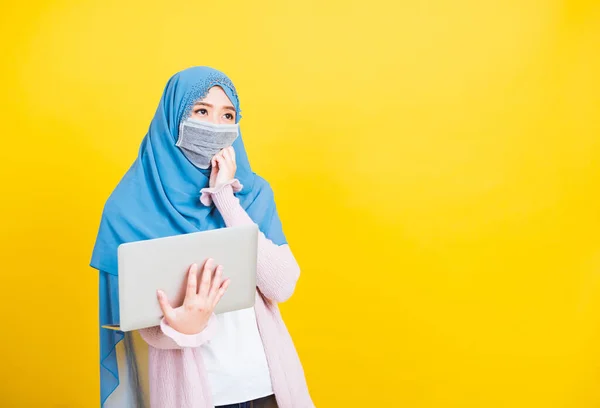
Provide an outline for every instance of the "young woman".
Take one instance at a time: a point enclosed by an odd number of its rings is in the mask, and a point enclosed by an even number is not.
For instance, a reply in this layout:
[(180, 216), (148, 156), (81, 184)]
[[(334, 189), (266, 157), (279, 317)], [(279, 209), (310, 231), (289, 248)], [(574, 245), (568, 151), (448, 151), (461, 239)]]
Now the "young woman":
[(313, 407), (297, 352), (276, 305), (292, 296), (299, 274), (299, 268), (285, 239), (275, 205), (272, 190), (266, 181), (252, 172), (239, 131), (240, 110), (238, 96), (232, 82), (222, 73), (208, 67), (194, 67), (175, 74), (168, 82), (156, 112), (135, 161), (106, 202), (91, 264), (100, 271), (100, 321), (101, 325), (118, 323), (117, 248), (121, 243), (252, 223), (260, 227), (258, 255), (256, 299), (254, 308), (216, 315), (212, 312), (229, 283), (222, 279), (222, 268), (209, 259), (204, 265), (191, 265), (187, 278), (188, 287), (183, 305), (171, 305), (162, 291), (156, 293), (164, 315), (160, 325), (143, 330), (139, 333), (148, 345), (148, 373), (139, 370), (141, 352), (129, 335), (125, 335), (124, 350), (119, 354), (118, 344), (124, 337), (122, 332), (101, 329), (101, 405), (118, 406), (110, 394), (120, 394), (120, 405), (144, 407), (143, 378), (147, 374), (151, 408), (262, 407), (298, 408)]

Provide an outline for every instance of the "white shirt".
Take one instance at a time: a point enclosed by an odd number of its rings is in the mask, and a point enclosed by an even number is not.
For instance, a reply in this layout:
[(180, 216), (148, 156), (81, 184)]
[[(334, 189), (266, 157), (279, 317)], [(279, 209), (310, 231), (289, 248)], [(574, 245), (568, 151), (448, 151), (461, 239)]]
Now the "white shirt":
[(218, 327), (216, 333), (212, 339), (200, 347), (201, 352), (206, 367), (214, 405), (225, 405), (243, 402), (259, 398), (273, 394), (269, 370), (253, 307), (216, 315)]

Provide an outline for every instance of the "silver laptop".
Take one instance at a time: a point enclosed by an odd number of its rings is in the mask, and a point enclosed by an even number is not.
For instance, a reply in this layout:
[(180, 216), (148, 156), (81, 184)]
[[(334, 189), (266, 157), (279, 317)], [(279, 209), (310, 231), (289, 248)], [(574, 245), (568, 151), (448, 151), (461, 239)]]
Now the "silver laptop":
[(126, 243), (118, 247), (118, 270), (120, 313), (120, 325), (109, 327), (123, 331), (129, 331), (158, 325), (162, 317), (162, 312), (158, 303), (156, 293), (157, 289), (162, 289), (167, 295), (172, 306), (179, 306), (183, 302), (188, 271), (191, 264), (197, 263), (201, 268), (207, 258), (213, 258), (217, 264), (223, 265), (223, 277), (231, 279), (229, 287), (214, 310), (216, 314), (252, 307), (255, 301), (258, 229), (256, 224), (251, 225), (219, 229), (162, 238)]

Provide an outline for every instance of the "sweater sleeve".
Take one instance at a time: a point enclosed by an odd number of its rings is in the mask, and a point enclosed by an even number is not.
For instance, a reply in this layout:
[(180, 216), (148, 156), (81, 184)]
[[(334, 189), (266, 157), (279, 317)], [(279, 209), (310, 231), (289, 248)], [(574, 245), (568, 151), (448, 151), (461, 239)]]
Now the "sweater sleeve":
[(205, 329), (197, 334), (187, 335), (179, 332), (172, 328), (163, 318), (159, 326), (155, 326), (139, 330), (141, 337), (151, 346), (158, 349), (180, 349), (190, 347), (198, 347), (210, 340), (214, 335), (216, 331), (217, 321), (214, 312), (209, 319), (208, 323)]
[[(261, 231), (259, 234), (257, 260), (257, 286), (263, 295), (275, 302), (284, 302), (292, 296), (300, 274), (300, 268), (288, 245), (277, 245), (267, 238)], [(235, 184), (230, 183), (216, 189), (211, 189), (207, 191), (228, 227), (252, 224), (254, 222), (242, 207), (238, 199), (234, 194)]]

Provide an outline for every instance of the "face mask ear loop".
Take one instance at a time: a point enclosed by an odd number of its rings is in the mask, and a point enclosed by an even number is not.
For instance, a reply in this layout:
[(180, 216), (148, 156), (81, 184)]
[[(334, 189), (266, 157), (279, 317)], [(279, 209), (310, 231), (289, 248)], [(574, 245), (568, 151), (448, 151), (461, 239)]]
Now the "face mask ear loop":
[(183, 133), (184, 121), (181, 121), (179, 125), (179, 128), (178, 139), (175, 146), (179, 147), (181, 146), (182, 138)]

